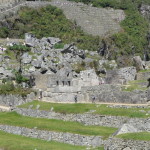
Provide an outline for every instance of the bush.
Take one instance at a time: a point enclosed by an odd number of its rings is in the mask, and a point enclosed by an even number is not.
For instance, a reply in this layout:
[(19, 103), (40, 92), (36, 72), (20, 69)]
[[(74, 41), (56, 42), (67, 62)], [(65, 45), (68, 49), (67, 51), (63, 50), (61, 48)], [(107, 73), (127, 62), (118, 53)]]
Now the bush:
[(8, 82), (4, 84), (1, 84), (0, 87), (0, 94), (5, 94), (6, 95), (11, 94), (16, 95), (27, 96), (25, 95), (32, 93), (30, 92), (34, 92), (32, 90), (28, 88), (28, 89), (20, 87), (20, 86), (15, 87), (12, 82)]
[(63, 49), (64, 48), (64, 44), (62, 43), (58, 43), (54, 45), (54, 48), (57, 49)]
[(23, 52), (32, 50), (30, 49), (31, 48), (24, 45), (16, 45), (16, 44), (12, 46), (8, 46), (9, 51), (10, 50), (17, 51), (22, 51)]
[(14, 91), (15, 87), (14, 87), (13, 83), (10, 82), (5, 84), (0, 85), (0, 94), (6, 94), (12, 91)]

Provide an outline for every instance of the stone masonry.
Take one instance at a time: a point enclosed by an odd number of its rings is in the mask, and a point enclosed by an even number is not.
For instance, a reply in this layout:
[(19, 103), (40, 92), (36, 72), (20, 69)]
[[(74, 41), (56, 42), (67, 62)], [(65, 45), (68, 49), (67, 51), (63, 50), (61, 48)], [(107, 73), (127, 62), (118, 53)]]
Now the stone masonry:
[(35, 129), (31, 129), (23, 127), (18, 127), (6, 125), (0, 125), (0, 130), (10, 133), (24, 136), (29, 137), (36, 138), (48, 141), (55, 141), (70, 144), (75, 145), (90, 146), (97, 147), (102, 145), (103, 143), (102, 137), (98, 136), (87, 136), (76, 134), (59, 132), (49, 131), (39, 130)]
[(121, 28), (119, 24), (123, 19), (124, 21), (125, 16), (124, 12), (121, 10), (116, 10), (108, 8), (108, 9), (94, 7), (80, 3), (70, 2), (66, 0), (52, 0), (51, 5), (55, 6), (62, 9), (67, 18), (72, 20), (73, 21), (74, 21), (86, 32), (93, 35), (97, 35), (101, 36), (103, 35), (115, 33), (121, 30)]
[(118, 116), (109, 116), (94, 114), (89, 113), (81, 114), (65, 114), (57, 113), (53, 111), (47, 111), (34, 109), (16, 108), (15, 111), (20, 114), (24, 116), (28, 116), (33, 117), (40, 118), (55, 119), (67, 121), (74, 121), (82, 123), (86, 125), (92, 125), (105, 126), (118, 128), (122, 126), (124, 123), (129, 124), (136, 127), (138, 131), (146, 131), (150, 132), (150, 128), (149, 123), (150, 125), (150, 121), (149, 119), (137, 118), (133, 118)]
[(26, 6), (36, 8), (44, 6), (49, 5), (49, 4), (57, 7), (63, 10), (64, 13), (68, 19), (72, 19), (71, 20), (76, 22), (79, 27), (80, 25), (82, 29), (86, 32), (93, 35), (97, 35), (102, 36), (118, 32), (122, 29), (121, 28), (119, 24), (123, 19), (124, 21), (125, 16), (124, 12), (121, 10), (116, 10), (108, 8), (109, 9), (101, 8), (97, 8), (83, 4), (80, 3), (70, 2), (66, 0), (52, 0), (52, 2), (38, 2), (40, 1), (32, 2), (25, 2), (25, 0), (15, 0), (10, 2), (12, 3), (9, 3), (9, 0), (6, 1), (5, 5), (3, 5), (3, 0), (1, 0), (0, 3), (1, 4), (0, 9), (1, 14), (0, 15), (0, 19), (1, 21), (4, 20), (9, 17), (12, 16), (17, 13), (17, 12), (22, 6)]
[(46, 131), (34, 129), (31, 129), (23, 127), (18, 127), (6, 125), (0, 125), (0, 130), (10, 133), (24, 136), (29, 137), (36, 138), (49, 141), (54, 141), (61, 142), (74, 145), (91, 146), (96, 147), (104, 145), (104, 149), (107, 150), (150, 150), (150, 145), (149, 141), (145, 141), (129, 140), (120, 139), (112, 137), (106, 140), (103, 140), (102, 137), (98, 136), (87, 136), (69, 133), (56, 132), (50, 131)]

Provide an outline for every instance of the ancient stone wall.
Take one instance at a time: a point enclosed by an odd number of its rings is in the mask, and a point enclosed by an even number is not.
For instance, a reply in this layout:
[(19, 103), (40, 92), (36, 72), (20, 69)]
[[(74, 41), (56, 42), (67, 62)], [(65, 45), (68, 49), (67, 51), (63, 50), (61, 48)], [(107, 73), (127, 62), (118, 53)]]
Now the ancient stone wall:
[(25, 97), (23, 97), (19, 95), (0, 95), (0, 105), (5, 106), (12, 107), (23, 104), (29, 102), (30, 102), (37, 97), (35, 95), (33, 92), (29, 94)]
[[(147, 81), (148, 78), (150, 78), (150, 72), (141, 72), (137, 73), (137, 80), (143, 80)], [(148, 82), (147, 83), (148, 85)]]
[(116, 138), (113, 137), (106, 140), (102, 140), (102, 137), (98, 136), (86, 136), (77, 134), (67, 133), (58, 132), (50, 131), (46, 131), (34, 129), (31, 129), (23, 127), (18, 127), (6, 125), (0, 125), (0, 130), (10, 133), (24, 136), (29, 137), (36, 138), (49, 141), (55, 141), (70, 144), (74, 145), (91, 146), (96, 147), (104, 145), (104, 149), (107, 150), (145, 150), (149, 150), (150, 146), (150, 145), (149, 141), (143, 141), (131, 140), (127, 140)]
[[(94, 125), (105, 126), (119, 128), (125, 123), (131, 124), (133, 126), (137, 127), (138, 124), (138, 131), (149, 131), (150, 133), (150, 127), (146, 127), (145, 122), (150, 123), (150, 120), (141, 118), (133, 118), (118, 116), (109, 116), (94, 114), (90, 114), (90, 112), (85, 114), (64, 114), (58, 113), (51, 111), (46, 111), (35, 109), (16, 108), (15, 111), (20, 114), (24, 116), (27, 116), (41, 118), (55, 119), (67, 121), (74, 121), (82, 123), (86, 125)], [(144, 126), (145, 128), (142, 127)]]
[(87, 5), (80, 3), (70, 2), (66, 0), (52, 0), (51, 5), (55, 6), (62, 9), (67, 18), (72, 20), (73, 21), (74, 21), (86, 32), (93, 35), (97, 35), (101, 36), (103, 35), (115, 33), (120, 31), (121, 29), (120, 25), (119, 24), (123, 19), (124, 21), (125, 16), (124, 12), (121, 10), (108, 9), (102, 8), (98, 8)]
[(135, 67), (126, 67), (124, 68), (116, 69), (112, 70), (108, 70), (106, 74), (106, 83), (113, 84), (123, 84), (129, 81), (135, 80), (136, 74), (137, 72)]
[[(120, 31), (121, 29), (120, 25), (119, 24), (123, 19), (124, 21), (125, 16), (124, 12), (121, 10), (107, 9), (101, 8), (97, 8), (89, 6), (84, 4), (72, 2), (70, 2), (66, 0), (52, 0), (52, 2), (41, 2), (37, 1), (33, 2), (25, 2), (25, 0), (2, 0), (0, 2), (1, 5), (0, 8), (1, 15), (0, 13), (0, 19), (1, 21), (6, 19), (7, 18), (16, 14), (20, 7), (25, 6), (36, 8), (48, 5), (50, 4), (59, 8), (63, 10), (67, 18), (73, 20), (71, 21), (76, 21), (77, 25), (81, 26), (82, 29), (86, 32), (93, 35), (97, 35), (101, 36), (103, 35), (115, 33)], [(5, 5), (3, 5), (4, 1), (5, 1)]]
[(76, 134), (60, 132), (48, 131), (33, 129), (31, 129), (23, 127), (18, 127), (6, 125), (0, 125), (0, 130), (10, 133), (24, 136), (29, 137), (36, 138), (48, 141), (55, 141), (70, 144), (74, 145), (91, 146), (97, 147), (102, 145), (103, 143), (102, 137), (98, 136), (87, 136)]
[[(121, 90), (121, 86), (106, 84), (100, 84), (102, 85), (94, 86), (83, 87), (80, 89), (78, 89), (74, 87), (67, 87), (69, 86), (63, 87), (63, 92), (60, 92), (60, 89), (57, 88), (53, 89), (50, 88), (46, 90), (48, 91), (43, 91), (43, 96), (42, 100), (52, 102), (65, 102), (63, 103), (70, 102), (74, 103), (74, 98), (76, 94), (78, 102), (91, 102), (92, 104), (92, 96), (94, 95), (96, 99), (95, 98), (95, 102), (117, 103), (127, 103), (138, 104), (142, 104), (146, 103), (150, 101), (150, 89), (149, 89), (145, 91), (134, 91), (130, 92), (124, 91)], [(67, 90), (64, 90), (65, 89)]]
[(149, 150), (150, 146), (150, 142), (148, 141), (131, 140), (128, 140), (116, 138), (109, 138), (109, 139), (105, 141), (104, 146), (105, 144), (105, 150)]

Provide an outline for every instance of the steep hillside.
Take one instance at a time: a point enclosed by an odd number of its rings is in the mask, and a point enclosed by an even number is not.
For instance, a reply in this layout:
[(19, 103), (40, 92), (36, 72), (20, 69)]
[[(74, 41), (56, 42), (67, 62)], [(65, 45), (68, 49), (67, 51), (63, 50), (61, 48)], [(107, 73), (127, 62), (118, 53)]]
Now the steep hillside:
[[(92, 5), (96, 7), (110, 7), (114, 9), (105, 9), (106, 13), (102, 13), (102, 18), (100, 15), (103, 8), (95, 8), (87, 5), (75, 3), (66, 2), (66, 0), (61, 1), (52, 1), (51, 4), (60, 7), (49, 6), (45, 8), (39, 9), (24, 8), (20, 10), (18, 16), (10, 19), (7, 19), (5, 23), (3, 22), (0, 31), (0, 37), (4, 38), (8, 37), (17, 38), (23, 38), (25, 32), (31, 32), (39, 38), (52, 36), (53, 37), (58, 37), (62, 39), (63, 43), (69, 43), (74, 42), (79, 48), (84, 49), (92, 50), (97, 50), (99, 54), (107, 59), (114, 59), (122, 66), (128, 66), (133, 65), (131, 60), (132, 60), (133, 55), (139, 55), (146, 60), (149, 60), (149, 50), (148, 46), (149, 42), (149, 23), (147, 19), (142, 16), (141, 9), (144, 4), (150, 4), (149, 0), (140, 0), (136, 1), (126, 0), (125, 1), (119, 0), (114, 0), (110, 1), (106, 0), (91, 0), (87, 1), (83, 0), (71, 0), (69, 1), (83, 2)], [(121, 27), (116, 23), (121, 21), (119, 12), (118, 15), (115, 9), (123, 9), (118, 11), (122, 12), (124, 11), (126, 15), (125, 19), (120, 23)], [(90, 35), (91, 34), (96, 35), (100, 35), (99, 37)], [(118, 17), (113, 17), (115, 13), (116, 13)], [(113, 35), (107, 34), (113, 31)], [(76, 20), (71, 22), (68, 19)], [(117, 34), (116, 31), (121, 31)], [(115, 32), (112, 30), (116, 28)], [(59, 8), (63, 9), (63, 11), (59, 9)], [(94, 13), (94, 9), (96, 13)]]
[(121, 32), (109, 38), (111, 42), (109, 43), (110, 47), (112, 47), (112, 45), (115, 45), (115, 49), (113, 46), (112, 51), (114, 51), (110, 54), (113, 54), (114, 57), (122, 55), (140, 54), (142, 56), (144, 52), (147, 60), (149, 59), (149, 51), (147, 45), (148, 47), (148, 42), (147, 35), (148, 37), (149, 27), (148, 20), (144, 19), (140, 13), (140, 9), (142, 4), (145, 4), (150, 5), (150, 1), (148, 0), (133, 0), (135, 1), (129, 0), (83, 0), (68, 0), (71, 1), (82, 2), (87, 4), (91, 4), (96, 7), (109, 7), (117, 9), (121, 9), (125, 11), (126, 15), (126, 19), (121, 22), (121, 25), (124, 30)]

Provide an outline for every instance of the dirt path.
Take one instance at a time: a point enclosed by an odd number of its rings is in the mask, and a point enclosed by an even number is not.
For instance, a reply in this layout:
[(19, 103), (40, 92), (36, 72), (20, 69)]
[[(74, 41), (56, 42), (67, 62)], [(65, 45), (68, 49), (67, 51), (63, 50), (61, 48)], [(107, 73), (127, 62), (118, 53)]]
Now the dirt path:
[[(117, 106), (118, 105), (131, 106), (150, 106), (150, 103), (144, 104), (135, 104), (121, 103), (108, 103), (98, 102), (94, 103), (97, 104), (101, 104), (112, 105)], [(59, 102), (59, 103), (66, 104), (74, 104), (74, 102), (66, 102), (68, 103), (63, 102)], [(56, 103), (55, 101), (50, 101), (42, 100), (43, 102), (47, 102)], [(87, 101), (83, 102), (78, 102), (80, 103), (87, 104), (91, 104), (91, 102), (85, 102)]]

